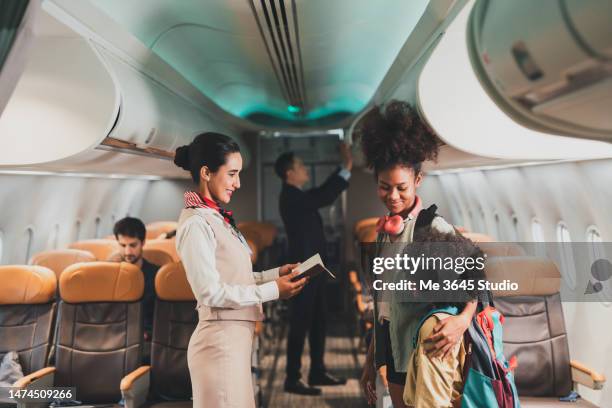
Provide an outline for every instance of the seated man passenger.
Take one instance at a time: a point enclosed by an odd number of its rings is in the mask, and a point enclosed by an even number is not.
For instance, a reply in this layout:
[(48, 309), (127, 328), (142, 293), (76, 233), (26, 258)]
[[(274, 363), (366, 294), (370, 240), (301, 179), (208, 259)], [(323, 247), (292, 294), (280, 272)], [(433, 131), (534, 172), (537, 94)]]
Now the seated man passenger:
[[(460, 407), (464, 380), (463, 371), (466, 353), (463, 340), (447, 349), (433, 355), (427, 352), (433, 348), (433, 344), (441, 339), (436, 338), (434, 328), (443, 320), (463, 309), (467, 301), (477, 298), (480, 294), (475, 290), (457, 290), (451, 293), (447, 292), (439, 298), (440, 293), (424, 292), (418, 294), (430, 305), (421, 319), (422, 323), (415, 340), (416, 346), (408, 361), (406, 381), (403, 396), (404, 403), (409, 407), (419, 408), (440, 407)], [(479, 259), (484, 263), (484, 253), (469, 240), (453, 233), (443, 233), (431, 229), (419, 236), (415, 233), (415, 241), (409, 251), (414, 256), (420, 255), (430, 259), (436, 258), (462, 260), (461, 265), (467, 265), (465, 259), (473, 259), (472, 265), (476, 265)], [(453, 270), (441, 270), (439, 265), (426, 270), (421, 270), (419, 279), (429, 279), (437, 281), (442, 286), (443, 279), (475, 281), (484, 277), (483, 269), (476, 266), (470, 268), (464, 267)]]
[(120, 220), (115, 224), (113, 232), (119, 244), (120, 248), (121, 261), (131, 263), (138, 266), (144, 274), (143, 315), (144, 321), (144, 331), (145, 341), (150, 341), (152, 332), (155, 297), (155, 292), (154, 283), (156, 274), (160, 267), (147, 261), (143, 256), (143, 247), (145, 242), (146, 228), (144, 224), (139, 218), (127, 217)]

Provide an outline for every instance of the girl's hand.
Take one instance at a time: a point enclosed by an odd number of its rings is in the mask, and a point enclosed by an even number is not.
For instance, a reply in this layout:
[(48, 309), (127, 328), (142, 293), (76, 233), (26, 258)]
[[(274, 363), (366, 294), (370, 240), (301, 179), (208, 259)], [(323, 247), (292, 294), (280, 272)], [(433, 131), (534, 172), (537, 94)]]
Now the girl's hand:
[(464, 314), (460, 314), (455, 316), (451, 316), (440, 321), (434, 328), (432, 334), (423, 341), (423, 345), (426, 353), (432, 357), (440, 357), (443, 359), (448, 355), (449, 355), (454, 346), (462, 341), (464, 332), (468, 329), (471, 319)]
[(295, 263), (297, 264), (286, 264), (280, 267), (279, 268), (279, 276), (283, 276), (287, 275), (292, 272), (292, 270), (296, 268), (299, 264), (300, 263)]

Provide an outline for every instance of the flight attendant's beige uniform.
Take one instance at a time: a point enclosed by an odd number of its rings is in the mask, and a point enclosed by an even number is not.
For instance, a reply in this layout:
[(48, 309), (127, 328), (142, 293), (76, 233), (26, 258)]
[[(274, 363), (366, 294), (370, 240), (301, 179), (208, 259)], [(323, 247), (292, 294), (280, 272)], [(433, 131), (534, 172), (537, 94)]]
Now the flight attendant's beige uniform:
[(253, 272), (248, 245), (242, 236), (231, 227), (216, 210), (208, 208), (187, 208), (180, 215), (177, 232), (177, 248), (185, 268), (188, 280), (197, 300), (199, 322), (189, 342), (187, 359), (192, 383), (194, 408), (238, 407), (255, 407), (251, 371), (251, 354), (255, 322), (263, 320), (262, 303), (279, 298), (278, 286), (274, 281), (279, 275), (278, 268), (259, 273)]

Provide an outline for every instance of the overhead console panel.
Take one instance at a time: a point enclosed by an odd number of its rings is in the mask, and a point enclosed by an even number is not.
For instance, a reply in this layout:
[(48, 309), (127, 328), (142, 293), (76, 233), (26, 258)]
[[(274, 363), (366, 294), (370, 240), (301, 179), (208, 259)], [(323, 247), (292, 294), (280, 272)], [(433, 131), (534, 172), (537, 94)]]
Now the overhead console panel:
[(488, 94), (505, 113), (524, 126), (546, 133), (612, 142), (612, 0), (572, 0), (546, 1), (518, 0), (510, 1), (478, 0), (473, 8), (468, 25), (468, 47), (473, 68)]

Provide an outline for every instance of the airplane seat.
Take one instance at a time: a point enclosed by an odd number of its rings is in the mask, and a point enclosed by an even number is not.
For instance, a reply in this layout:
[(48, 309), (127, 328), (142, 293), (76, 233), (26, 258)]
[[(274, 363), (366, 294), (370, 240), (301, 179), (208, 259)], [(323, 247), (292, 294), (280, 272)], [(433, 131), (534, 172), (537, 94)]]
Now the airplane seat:
[[(516, 355), (518, 365), (515, 371), (515, 379), (522, 407), (557, 407), (560, 403), (558, 398), (568, 396), (573, 389), (573, 383), (579, 383), (593, 389), (601, 389), (605, 381), (604, 377), (580, 363), (570, 359), (567, 335), (560, 296), (561, 275), (555, 263), (548, 259), (528, 256), (491, 257), (487, 262), (485, 272), (488, 280), (492, 282), (502, 282), (506, 279), (518, 283), (518, 290), (495, 291), (494, 296), (495, 307), (505, 316), (504, 331), (504, 353), (508, 359)], [(580, 398), (572, 407), (596, 407)]]
[(159, 238), (162, 234), (166, 234), (173, 231), (176, 231), (178, 224), (176, 221), (160, 221), (156, 222), (153, 222), (146, 225), (146, 240)]
[(161, 266), (174, 262), (172, 256), (168, 253), (164, 251), (157, 249), (153, 249), (149, 248), (143, 250), (143, 257), (149, 262), (153, 264)]
[(367, 228), (374, 226), (375, 227), (377, 223), (379, 218), (377, 217), (369, 217), (371, 218), (367, 218), (357, 221), (354, 226), (354, 236), (359, 237), (362, 229)]
[(50, 269), (42, 266), (10, 265), (0, 266), (0, 361), (9, 351), (16, 351), (19, 356), (19, 362), (25, 375), (44, 369), (51, 344), (52, 331), (56, 308), (55, 296), (57, 284), (56, 274)]
[(257, 262), (258, 258), (258, 248), (256, 244), (251, 240), (247, 239), (247, 243), (251, 252), (251, 261), (254, 266)]
[(31, 259), (29, 263), (32, 265), (37, 265), (46, 267), (54, 271), (58, 280), (64, 269), (73, 264), (81, 262), (91, 262), (96, 261), (96, 257), (91, 252), (77, 249), (61, 249), (57, 250), (49, 250), (37, 253)]
[(146, 251), (155, 249), (165, 252), (171, 256), (174, 262), (180, 261), (179, 255), (176, 246), (176, 237), (169, 239), (154, 239), (146, 240), (144, 246), (144, 250)]
[[(172, 256), (168, 253), (164, 251), (157, 249), (152, 249), (143, 249), (143, 258), (149, 262), (155, 265), (162, 266), (168, 263), (174, 262)], [(118, 251), (110, 255), (105, 261), (117, 262), (122, 262), (122, 254)]]
[(164, 401), (183, 401), (191, 403), (190, 399), (192, 395), (191, 382), (187, 362), (187, 349), (190, 338), (198, 323), (198, 316), (196, 308), (196, 301), (186, 276), (185, 271), (181, 262), (165, 264), (158, 272), (155, 279), (156, 300), (151, 349), (151, 365), (149, 390), (135, 386), (122, 387), (122, 392), (128, 405), (138, 392), (146, 397), (147, 393), (151, 397), (149, 402), (156, 406), (155, 402)]
[(378, 234), (376, 230), (376, 226), (374, 225), (367, 225), (369, 226), (364, 226), (360, 229), (358, 234), (356, 236), (357, 242), (360, 243), (372, 243), (376, 242), (377, 236)]
[(73, 264), (62, 272), (60, 279), (60, 300), (56, 325), (55, 352), (55, 366), (44, 369), (25, 377), (15, 385), (20, 388), (46, 386), (64, 386), (76, 387), (77, 393), (75, 399), (87, 403), (117, 403), (121, 400), (120, 384), (124, 378), (137, 375), (149, 367), (139, 367), (142, 356), (142, 305), (140, 301), (144, 290), (144, 277), (139, 268), (129, 263), (97, 262)]
[(94, 255), (98, 261), (106, 261), (111, 255), (119, 250), (119, 246), (116, 240), (102, 239), (90, 239), (88, 240), (84, 240), (71, 243), (69, 246), (70, 249), (76, 249), (88, 251)]
[(527, 254), (524, 248), (519, 245), (515, 243), (510, 242), (506, 243), (496, 242), (478, 242), (477, 244), (487, 256), (492, 257), (522, 256), (526, 256)]
[(479, 244), (482, 243), (497, 242), (495, 238), (486, 234), (481, 233), (469, 232), (461, 232), (461, 236), (462, 235), (467, 238), (474, 242)]
[(276, 238), (278, 231), (275, 225), (268, 222), (248, 221), (238, 223), (237, 227), (245, 237), (248, 239), (250, 235), (255, 235), (259, 237), (253, 240), (256, 244), (260, 244), (259, 248), (262, 250), (271, 246)]

